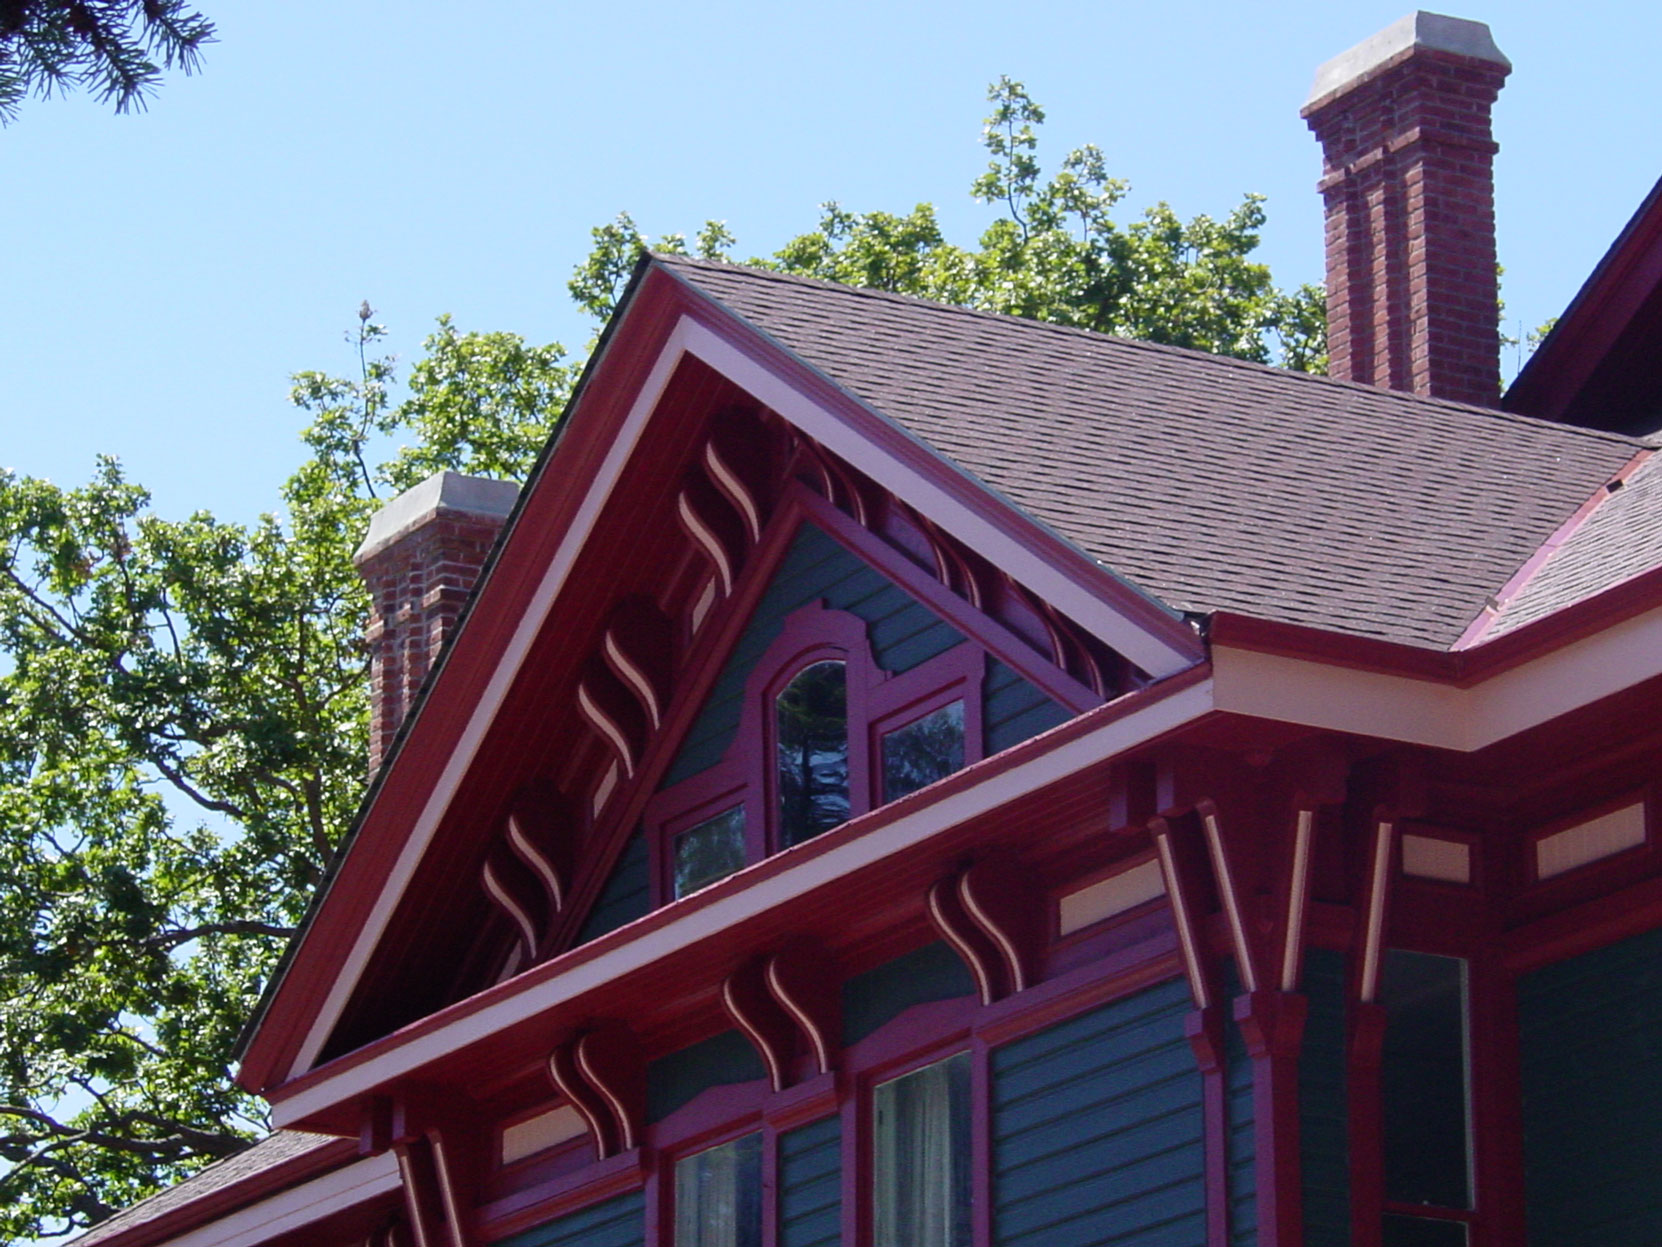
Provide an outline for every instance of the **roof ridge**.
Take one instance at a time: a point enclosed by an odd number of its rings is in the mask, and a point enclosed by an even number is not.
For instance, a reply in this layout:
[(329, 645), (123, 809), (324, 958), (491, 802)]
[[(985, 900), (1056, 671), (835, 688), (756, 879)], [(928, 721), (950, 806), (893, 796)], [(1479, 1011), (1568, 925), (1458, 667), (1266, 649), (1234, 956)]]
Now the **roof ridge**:
[(1209, 352), (1199, 349), (1156, 342), (889, 291), (732, 262), (652, 251), (648, 253), (655, 262), (671, 268), (690, 268), (815, 289), (841, 297), (872, 300), (981, 320), (1028, 332), (1045, 332), (1190, 360), (1206, 361), (1208, 365), (1246, 370), (1294, 384), (1311, 384), (1338, 387), (1369, 398), (1407, 402), (1469, 416), (1637, 448), (1646, 444), (1635, 437), (1447, 399), (1419, 395)]

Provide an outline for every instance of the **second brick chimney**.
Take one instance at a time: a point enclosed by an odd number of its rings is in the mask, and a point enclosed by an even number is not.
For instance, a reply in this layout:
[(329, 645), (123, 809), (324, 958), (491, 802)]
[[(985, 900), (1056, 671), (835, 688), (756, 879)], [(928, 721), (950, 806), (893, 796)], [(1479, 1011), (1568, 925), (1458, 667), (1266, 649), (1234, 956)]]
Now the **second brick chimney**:
[(1336, 377), (1428, 396), (1494, 406), (1499, 398), (1499, 324), (1493, 192), (1491, 110), (1510, 68), (1485, 24), (1418, 11), (1321, 66), (1302, 114), (1323, 147), (1330, 373)]
[(520, 491), (515, 483), (467, 476), (446, 470), (435, 474), (391, 501), (372, 517), (367, 537), (353, 559), (370, 592), (371, 605), (366, 637), (371, 654), (369, 774), (377, 771), (458, 618), (498, 534)]

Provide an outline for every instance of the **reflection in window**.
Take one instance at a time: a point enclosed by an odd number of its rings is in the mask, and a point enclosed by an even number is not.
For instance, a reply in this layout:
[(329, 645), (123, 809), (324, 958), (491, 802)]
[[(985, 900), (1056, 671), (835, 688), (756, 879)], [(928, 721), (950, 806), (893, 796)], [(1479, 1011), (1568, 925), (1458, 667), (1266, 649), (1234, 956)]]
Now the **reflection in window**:
[(1454, 1209), (1470, 1209), (1465, 962), (1457, 958), (1389, 949), (1384, 960), (1381, 998), (1386, 1010), (1386, 1030), (1382, 1059), (1386, 1199), (1398, 1203)]
[(971, 1241), (970, 1192), (970, 1054), (961, 1053), (875, 1087), (873, 1107), (874, 1247), (968, 1247)]
[(780, 835), (783, 846), (798, 844), (846, 821), (850, 815), (848, 720), (845, 664), (837, 660), (814, 663), (798, 673), (777, 699), (777, 758), (780, 804)]
[(959, 699), (882, 736), (883, 800), (888, 803), (926, 786), (962, 768), (964, 764), (965, 717), (963, 701)]
[(737, 871), (746, 864), (745, 827), (744, 806), (735, 806), (700, 823), (675, 837), (674, 846), (674, 897), (679, 899)]
[(761, 1247), (762, 1211), (761, 1133), (754, 1133), (678, 1160), (675, 1171), (675, 1220), (674, 1247)]

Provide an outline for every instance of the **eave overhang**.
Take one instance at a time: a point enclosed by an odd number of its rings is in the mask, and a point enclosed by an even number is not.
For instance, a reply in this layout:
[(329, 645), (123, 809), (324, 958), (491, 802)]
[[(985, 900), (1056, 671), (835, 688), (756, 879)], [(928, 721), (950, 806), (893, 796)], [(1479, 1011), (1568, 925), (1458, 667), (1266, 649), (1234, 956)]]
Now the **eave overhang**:
[(1204, 664), (1082, 715), (907, 798), (864, 815), (812, 841), (775, 855), (706, 889), (278, 1086), (268, 1093), (277, 1125), (346, 1133), (356, 1132), (364, 1099), (403, 1086), (476, 1081), (477, 1070), (537, 1060), (561, 1032), (636, 998), (648, 980), (680, 983), (773, 928), (792, 929), (820, 910), (830, 919), (845, 908), (853, 880), (876, 892), (898, 884), (906, 865), (961, 832), (1069, 781), (1084, 777), (1208, 718), (1215, 709), (1212, 684)]
[(662, 391), (683, 358), (699, 359), (1023, 584), (1157, 680), (1203, 662), (1204, 645), (1188, 621), (1105, 569), (735, 315), (661, 266), (646, 261), (559, 431), (555, 448), (540, 465), (476, 590), (472, 607), (377, 783), (320, 902), (302, 931), (243, 1056), (239, 1083), (264, 1094), (311, 1069), (348, 1000), (531, 645), (569, 591), (567, 575), (641, 444)]

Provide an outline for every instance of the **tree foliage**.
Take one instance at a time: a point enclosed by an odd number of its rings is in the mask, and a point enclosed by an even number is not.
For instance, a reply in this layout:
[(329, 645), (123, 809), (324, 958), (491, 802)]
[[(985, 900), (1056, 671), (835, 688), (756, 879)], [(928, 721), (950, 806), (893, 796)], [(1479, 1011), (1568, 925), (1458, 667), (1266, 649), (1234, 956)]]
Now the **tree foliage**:
[(85, 89), (120, 112), (142, 107), (159, 84), (163, 70), (177, 68), (191, 74), (199, 67), (202, 48), (213, 39), (214, 25), (182, 0), (0, 0), (0, 123), (12, 120), (28, 95), (50, 96), (54, 90)]
[[(265, 1127), (261, 1105), (233, 1089), (228, 1064), (235, 1038), (357, 804), (364, 783), (366, 656), (360, 637), (367, 604), (350, 556), (377, 505), (439, 468), (523, 480), (577, 378), (559, 346), (532, 346), (510, 333), (463, 333), (442, 317), (402, 387), (367, 303), (359, 311), (354, 376), (298, 373), (291, 398), (306, 418), (303, 461), (282, 488), (277, 511), (251, 524), (161, 516), (112, 459), (78, 489), (0, 472), (0, 873), (0, 1234), (11, 1240), (69, 1233), (245, 1144)], [(1181, 221), (1161, 203), (1123, 227), (1111, 215), (1127, 194), (1093, 147), (1071, 153), (1046, 181), (1036, 155), (1041, 109), (1007, 79), (993, 87), (988, 167), (972, 189), (996, 214), (974, 249), (947, 243), (928, 204), (903, 215), (825, 207), (817, 229), (793, 239), (763, 264), (788, 271), (1308, 368), (1322, 362), (1320, 298), (1310, 290), (1281, 294), (1251, 255), (1264, 212), (1251, 196), (1225, 218)], [(573, 297), (598, 316), (609, 313), (645, 241), (627, 215), (595, 231), (595, 248), (571, 281)], [(735, 239), (712, 222), (689, 245), (708, 257), (727, 257)], [(660, 247), (687, 251), (688, 240), (671, 235)]]
[[(1310, 371), (1325, 370), (1325, 306), (1321, 290), (1309, 284), (1287, 293), (1275, 287), (1268, 267), (1252, 259), (1266, 217), (1261, 196), (1248, 195), (1222, 220), (1203, 214), (1185, 222), (1165, 202), (1157, 202), (1124, 226), (1114, 216), (1129, 192), (1128, 183), (1108, 175), (1102, 150), (1090, 145), (1067, 154), (1047, 180), (1038, 157), (1038, 132), (1045, 113), (1019, 83), (1003, 77), (988, 92), (993, 108), (982, 132), (990, 163), (970, 188), (974, 197), (998, 210), (974, 248), (946, 241), (933, 206), (921, 203), (903, 216), (881, 211), (854, 213), (833, 202), (823, 206), (818, 228), (792, 239), (771, 256), (749, 259), (750, 265)], [(594, 251), (570, 284), (577, 302), (602, 320), (614, 309), (638, 252), (650, 243), (625, 213), (594, 232)], [(729, 259), (734, 240), (721, 222), (708, 222), (690, 249), (707, 259)], [(685, 237), (671, 233), (655, 245), (668, 253), (689, 251)]]
[[(0, 473), (0, 826), (0, 960), (0, 1237), (6, 1241), (81, 1228), (205, 1162), (244, 1147), (265, 1125), (260, 1106), (232, 1088), (228, 1063), (236, 1035), (361, 795), (365, 750), (363, 619), (368, 604), (349, 557), (377, 504), (441, 466), (518, 475), (540, 447), (572, 381), (559, 347), (531, 347), (513, 334), (463, 334), (442, 318), (398, 403), (391, 361), (368, 357), (382, 330), (365, 316), (357, 338), (364, 362), (353, 380), (312, 372), (296, 376), (292, 400), (311, 420), (302, 434), (308, 457), (282, 488), (282, 511), (245, 526), (201, 514), (165, 520), (111, 459), (80, 489)], [(393, 436), (411, 444), (371, 465), (367, 450)]]

